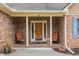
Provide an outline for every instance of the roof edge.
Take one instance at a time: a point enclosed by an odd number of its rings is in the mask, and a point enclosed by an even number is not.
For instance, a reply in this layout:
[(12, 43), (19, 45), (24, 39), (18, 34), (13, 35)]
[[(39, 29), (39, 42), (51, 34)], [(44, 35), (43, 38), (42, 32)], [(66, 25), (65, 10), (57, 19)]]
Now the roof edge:
[(71, 3), (62, 10), (64, 11), (68, 11), (68, 8), (74, 3)]

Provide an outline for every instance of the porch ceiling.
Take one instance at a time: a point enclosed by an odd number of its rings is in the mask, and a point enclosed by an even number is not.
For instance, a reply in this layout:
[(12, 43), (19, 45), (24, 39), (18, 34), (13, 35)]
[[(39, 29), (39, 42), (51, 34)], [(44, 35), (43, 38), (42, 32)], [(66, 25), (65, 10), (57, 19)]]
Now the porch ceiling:
[(6, 3), (8, 6), (9, 7), (12, 9), (19, 10), (47, 10), (52, 11), (50, 10), (55, 11), (62, 11), (65, 7), (69, 5), (69, 3)]
[(63, 11), (66, 7), (70, 5), (70, 3), (0, 3), (0, 10), (6, 13), (11, 16), (40, 16), (38, 15), (43, 16), (62, 16), (66, 14), (66, 13), (67, 12)]

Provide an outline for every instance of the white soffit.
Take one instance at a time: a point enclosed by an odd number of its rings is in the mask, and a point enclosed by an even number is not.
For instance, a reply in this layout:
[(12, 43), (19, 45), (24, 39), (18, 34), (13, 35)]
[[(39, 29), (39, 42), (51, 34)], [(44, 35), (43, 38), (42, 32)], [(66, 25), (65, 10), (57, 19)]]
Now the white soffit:
[(14, 11), (21, 12), (31, 11), (35, 12), (38, 11), (36, 12), (41, 11), (41, 12), (50, 11), (48, 12), (57, 11), (55, 12), (59, 11), (59, 12), (64, 10), (64, 8), (65, 8), (71, 3), (6, 3), (7, 6)]

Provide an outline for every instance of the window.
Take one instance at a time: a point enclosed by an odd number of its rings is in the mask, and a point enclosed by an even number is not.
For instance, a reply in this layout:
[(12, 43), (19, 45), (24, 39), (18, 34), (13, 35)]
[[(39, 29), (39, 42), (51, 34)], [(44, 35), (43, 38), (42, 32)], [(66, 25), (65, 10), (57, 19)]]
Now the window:
[(72, 25), (73, 37), (78, 37), (79, 35), (79, 19), (74, 17), (73, 16)]

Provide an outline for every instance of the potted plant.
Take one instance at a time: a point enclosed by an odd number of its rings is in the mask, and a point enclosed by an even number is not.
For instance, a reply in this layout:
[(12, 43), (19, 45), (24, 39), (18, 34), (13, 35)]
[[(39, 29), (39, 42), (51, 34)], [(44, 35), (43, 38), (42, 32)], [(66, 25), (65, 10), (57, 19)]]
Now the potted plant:
[(3, 51), (4, 54), (8, 54), (11, 53), (12, 50), (9, 44), (6, 44), (6, 46), (4, 46)]

